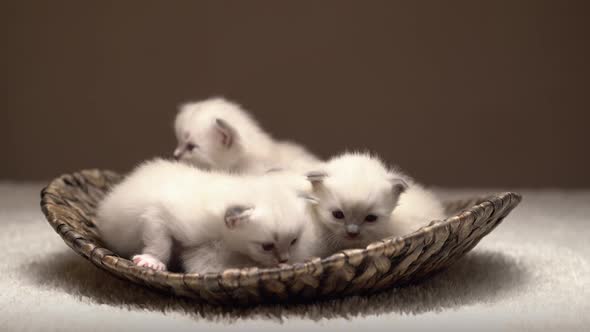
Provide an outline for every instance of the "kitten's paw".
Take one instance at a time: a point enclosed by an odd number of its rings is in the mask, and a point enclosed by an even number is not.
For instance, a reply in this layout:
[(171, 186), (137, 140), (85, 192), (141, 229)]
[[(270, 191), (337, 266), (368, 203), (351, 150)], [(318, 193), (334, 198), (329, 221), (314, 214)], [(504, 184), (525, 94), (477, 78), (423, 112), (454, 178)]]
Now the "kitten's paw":
[(147, 254), (142, 254), (140, 255), (135, 255), (132, 259), (133, 263), (139, 266), (151, 268), (158, 271), (166, 271), (166, 265), (154, 256)]

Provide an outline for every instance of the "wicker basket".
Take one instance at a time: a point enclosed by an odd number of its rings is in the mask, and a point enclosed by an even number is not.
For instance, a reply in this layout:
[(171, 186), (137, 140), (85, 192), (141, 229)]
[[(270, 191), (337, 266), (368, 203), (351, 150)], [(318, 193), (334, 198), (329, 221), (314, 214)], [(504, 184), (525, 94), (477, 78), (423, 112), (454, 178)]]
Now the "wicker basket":
[(72, 174), (64, 175), (52, 181), (41, 193), (41, 207), (48, 221), (69, 247), (98, 266), (121, 278), (155, 289), (215, 304), (252, 304), (264, 302), (306, 302), (322, 298), (377, 292), (381, 290), (419, 280), (451, 264), (473, 248), (481, 238), (491, 232), (521, 200), (521, 195), (514, 193), (506, 193), (491, 197), (450, 202), (446, 203), (447, 214), (452, 216), (443, 221), (435, 221), (411, 234), (403, 237), (385, 239), (371, 244), (365, 249), (346, 250), (323, 259), (316, 258), (306, 262), (282, 268), (253, 268), (227, 270), (221, 273), (199, 274), (185, 274), (169, 272), (160, 272), (136, 266), (130, 261), (119, 256), (104, 247), (95, 230), (94, 220), (97, 203), (112, 185), (120, 181), (122, 177), (114, 172), (98, 170), (86, 170)]

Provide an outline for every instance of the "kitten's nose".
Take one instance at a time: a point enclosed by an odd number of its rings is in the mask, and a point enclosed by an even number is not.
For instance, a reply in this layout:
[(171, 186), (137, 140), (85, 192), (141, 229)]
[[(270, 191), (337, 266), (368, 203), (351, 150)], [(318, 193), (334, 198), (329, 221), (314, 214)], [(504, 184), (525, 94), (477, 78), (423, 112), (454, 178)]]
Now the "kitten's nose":
[(360, 232), (359, 226), (355, 224), (351, 224), (346, 226), (346, 232), (349, 237), (353, 238), (358, 236)]
[(289, 258), (289, 254), (287, 253), (283, 254), (277, 255), (277, 259), (280, 264), (282, 264), (288, 262)]

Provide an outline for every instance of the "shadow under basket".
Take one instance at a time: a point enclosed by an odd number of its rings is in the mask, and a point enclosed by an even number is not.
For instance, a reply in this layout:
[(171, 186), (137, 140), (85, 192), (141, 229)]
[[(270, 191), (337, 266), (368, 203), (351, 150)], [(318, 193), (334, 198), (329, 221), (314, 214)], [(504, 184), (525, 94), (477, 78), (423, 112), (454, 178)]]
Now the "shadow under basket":
[(372, 243), (364, 249), (355, 249), (343, 251), (322, 259), (315, 258), (308, 261), (279, 268), (259, 268), (231, 269), (219, 273), (189, 274), (156, 271), (151, 269), (135, 266), (130, 260), (120, 257), (105, 247), (96, 231), (94, 220), (97, 204), (109, 189), (121, 180), (122, 176), (111, 171), (95, 170), (85, 170), (72, 174), (66, 174), (52, 181), (41, 193), (41, 208), (51, 226), (73, 250), (99, 267), (119, 277), (150, 288), (214, 304), (248, 305), (257, 303), (304, 302), (349, 295), (371, 293), (420, 280), (450, 265), (471, 250), (481, 239), (495, 228), (521, 200), (520, 194), (510, 192), (492, 196), (447, 202), (445, 206), (448, 218), (442, 221), (434, 221), (413, 233), (402, 237), (388, 238)]

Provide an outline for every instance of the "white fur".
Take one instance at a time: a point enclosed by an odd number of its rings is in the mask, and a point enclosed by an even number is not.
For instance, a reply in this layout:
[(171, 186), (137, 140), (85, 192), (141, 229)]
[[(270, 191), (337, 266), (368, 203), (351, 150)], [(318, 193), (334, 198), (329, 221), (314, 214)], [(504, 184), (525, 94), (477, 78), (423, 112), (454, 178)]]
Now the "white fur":
[(401, 195), (397, 206), (394, 210), (391, 217), (391, 235), (398, 236), (409, 234), (417, 230), (431, 221), (436, 220), (442, 220), (446, 217), (442, 203), (438, 197), (431, 191), (419, 184), (406, 177), (406, 182), (408, 183), (408, 187), (405, 192)]
[[(275, 141), (272, 136), (263, 130), (254, 118), (239, 105), (221, 98), (212, 98), (203, 101), (184, 104), (177, 115), (174, 126), (178, 144), (174, 154), (176, 158), (202, 168), (236, 172), (261, 174), (272, 168), (288, 168), (296, 170), (308, 168), (319, 163), (318, 159), (303, 147), (294, 143), (286, 141)], [(220, 127), (217, 122), (218, 119), (222, 120), (229, 128)], [(191, 151), (187, 149), (189, 143), (198, 146)], [(230, 144), (224, 144), (226, 139), (230, 140)]]
[[(311, 173), (326, 175), (313, 181), (313, 195), (319, 200), (314, 209), (317, 242), (322, 245), (318, 254), (325, 255), (344, 249), (364, 247), (371, 242), (395, 235), (402, 235), (417, 229), (424, 223), (444, 216), (442, 205), (434, 195), (399, 172), (389, 169), (376, 157), (363, 153), (346, 153), (329, 160), (317, 171)], [(338, 209), (344, 213), (344, 219), (337, 219), (332, 213)], [(352, 227), (360, 232), (352, 239), (348, 231)], [(375, 222), (365, 221), (368, 215), (378, 216)], [(394, 190), (394, 185), (401, 190)], [(404, 182), (408, 187), (403, 188)]]
[[(182, 252), (181, 257), (182, 265), (185, 272), (190, 273), (201, 273), (217, 272), (232, 268), (241, 268), (259, 265), (249, 257), (238, 251), (231, 250), (224, 241), (211, 241), (200, 245), (189, 248), (185, 248)], [(313, 233), (314, 229), (311, 219), (311, 211), (308, 204), (308, 208), (305, 215), (307, 222), (297, 240), (297, 245), (291, 248), (290, 255), (290, 263), (303, 262), (317, 252), (317, 239)], [(284, 170), (277, 173), (271, 173), (264, 176), (272, 176), (283, 185), (293, 188), (301, 197), (309, 199), (309, 196), (305, 196), (312, 190), (309, 185), (300, 174)]]
[[(263, 266), (277, 265), (279, 259), (289, 259), (292, 252), (298, 251), (299, 242), (292, 246), (290, 241), (302, 233), (309, 218), (306, 203), (297, 193), (297, 187), (305, 189), (301, 184), (306, 182), (303, 178), (286, 181), (283, 174), (270, 174), (263, 176), (240, 176), (224, 173), (204, 171), (183, 163), (158, 159), (142, 164), (104, 198), (98, 207), (97, 227), (108, 247), (121, 255), (128, 257), (138, 254), (133, 261), (145, 262), (145, 266), (158, 266), (151, 258), (155, 258), (164, 264), (168, 264), (173, 240), (177, 241), (182, 248), (192, 248), (213, 241), (221, 240), (228, 251), (238, 252)], [(234, 206), (250, 207), (236, 223), (234, 228), (225, 223), (227, 213)], [(261, 248), (261, 243), (273, 243), (277, 248), (269, 253)]]
[[(223, 241), (211, 241), (201, 245), (184, 249), (181, 254), (182, 267), (186, 273), (198, 273), (219, 272), (227, 269), (251, 267), (261, 265), (249, 257), (237, 251), (233, 250)], [(316, 243), (311, 241), (316, 239), (310, 236), (307, 225), (298, 239), (299, 244), (291, 249), (289, 263), (303, 262), (311, 257), (318, 249), (315, 249)]]
[(210, 242), (191, 248), (183, 250), (181, 257), (183, 268), (186, 273), (201, 273), (218, 272), (233, 268), (241, 268), (258, 265), (248, 257), (236, 252), (233, 252), (228, 249), (223, 241), (210, 241)]

